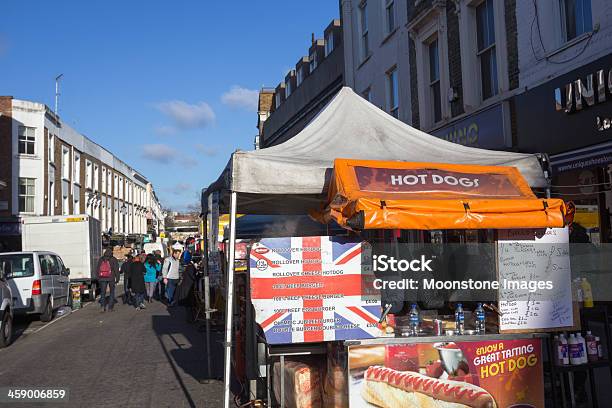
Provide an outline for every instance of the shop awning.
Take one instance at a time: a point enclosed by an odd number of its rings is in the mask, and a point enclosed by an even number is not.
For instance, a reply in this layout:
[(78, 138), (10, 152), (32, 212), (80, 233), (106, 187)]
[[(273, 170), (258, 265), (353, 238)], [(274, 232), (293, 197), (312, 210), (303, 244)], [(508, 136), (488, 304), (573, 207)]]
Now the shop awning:
[(453, 164), (335, 159), (327, 207), (315, 217), (323, 221), (334, 220), (342, 226), (353, 229), (487, 229), (561, 227), (565, 225), (565, 203), (559, 199), (538, 199), (516, 168), (504, 166), (456, 165)]

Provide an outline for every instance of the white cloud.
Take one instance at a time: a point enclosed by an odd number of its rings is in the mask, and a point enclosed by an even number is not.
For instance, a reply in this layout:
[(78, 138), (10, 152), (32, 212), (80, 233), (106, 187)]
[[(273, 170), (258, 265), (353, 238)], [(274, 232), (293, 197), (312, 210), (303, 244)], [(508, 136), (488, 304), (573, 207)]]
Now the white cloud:
[(164, 144), (147, 144), (142, 146), (142, 157), (147, 160), (153, 161), (159, 164), (167, 165), (175, 163), (182, 168), (190, 168), (194, 167), (199, 163), (198, 160), (188, 155), (181, 154), (178, 150), (171, 146)]
[(177, 129), (175, 127), (171, 126), (166, 126), (163, 125), (159, 126), (155, 126), (154, 131), (157, 135), (162, 136), (171, 136), (176, 134), (177, 133)]
[(191, 184), (190, 183), (180, 182), (173, 186), (167, 187), (166, 186), (165, 190), (175, 195), (183, 195), (191, 193), (193, 188)]
[(199, 162), (194, 158), (190, 156), (184, 156), (181, 160), (180, 165), (187, 168), (192, 168), (196, 166)]
[(249, 111), (256, 112), (258, 104), (258, 96), (259, 92), (256, 90), (247, 89), (240, 86), (234, 85), (229, 91), (224, 93), (221, 97), (222, 103), (231, 107), (244, 109)]
[(174, 148), (170, 146), (163, 144), (147, 144), (142, 147), (142, 157), (146, 159), (158, 162), (164, 164), (169, 164), (176, 160), (178, 156), (178, 151)]
[(206, 146), (203, 144), (196, 144), (194, 147), (198, 153), (208, 157), (212, 157), (217, 155), (219, 151), (219, 149), (215, 147)]
[(173, 120), (177, 127), (189, 129), (206, 127), (214, 122), (215, 118), (215, 114), (211, 107), (205, 102), (200, 102), (196, 104), (190, 104), (184, 101), (176, 100), (158, 103), (156, 107), (159, 111), (166, 115)]

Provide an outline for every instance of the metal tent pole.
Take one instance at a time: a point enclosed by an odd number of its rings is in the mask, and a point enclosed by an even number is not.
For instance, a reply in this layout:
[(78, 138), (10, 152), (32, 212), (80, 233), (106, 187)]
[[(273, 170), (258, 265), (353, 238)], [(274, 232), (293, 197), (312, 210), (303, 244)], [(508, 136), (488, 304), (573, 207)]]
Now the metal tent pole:
[(235, 240), (237, 197), (236, 192), (232, 191), (230, 201), (230, 208), (229, 255), (227, 276), (226, 315), (225, 348), (224, 389), (224, 408), (230, 408), (230, 387), (231, 365), (232, 335), (233, 302), (234, 292), (235, 246)]
[(208, 241), (208, 210), (204, 215), (203, 213), (202, 231), (204, 246), (202, 253), (203, 257), (204, 273), (204, 288), (197, 288), (204, 291), (205, 311), (205, 334), (206, 342), (207, 364), (207, 380), (212, 379), (212, 369), (211, 364), (212, 354), (210, 344), (210, 323), (211, 313), (209, 312), (210, 306), (210, 297), (209, 274), (209, 255), (208, 255), (210, 243)]

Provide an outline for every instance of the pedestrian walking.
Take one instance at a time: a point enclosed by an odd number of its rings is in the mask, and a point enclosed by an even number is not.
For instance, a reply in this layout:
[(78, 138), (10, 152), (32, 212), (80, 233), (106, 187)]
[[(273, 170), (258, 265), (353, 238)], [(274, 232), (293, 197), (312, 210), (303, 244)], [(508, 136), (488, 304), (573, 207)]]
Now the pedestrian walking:
[(146, 309), (144, 302), (145, 291), (146, 291), (144, 278), (146, 271), (144, 263), (145, 259), (144, 255), (140, 255), (135, 257), (131, 265), (130, 270), (130, 289), (134, 292), (135, 298), (135, 305), (137, 309)]
[(158, 275), (161, 270), (161, 265), (157, 261), (153, 254), (149, 254), (146, 258), (145, 265), (145, 271), (144, 280), (146, 289), (147, 299), (150, 304), (153, 300), (153, 297), (157, 283)]
[(174, 249), (171, 256), (167, 258), (164, 262), (163, 269), (162, 268), (163, 281), (166, 286), (166, 295), (168, 302), (170, 306), (174, 306), (174, 292), (180, 276), (179, 273), (179, 268), (180, 264), (179, 259), (182, 251), (178, 249)]
[[(119, 280), (119, 267), (118, 260), (113, 256), (113, 252), (111, 248), (108, 248), (104, 253), (104, 255), (100, 258), (96, 269), (97, 273), (97, 279), (100, 286), (100, 299), (101, 311), (104, 312), (108, 309), (109, 311), (113, 311), (113, 307), (115, 302), (115, 285)], [(109, 287), (109, 297), (107, 300), (106, 291)]]
[(157, 262), (161, 265), (163, 264), (163, 260), (162, 251), (158, 249), (159, 250), (155, 250), (153, 254), (154, 255)]
[(130, 269), (133, 258), (131, 254), (127, 254), (123, 263), (120, 268), (120, 272), (123, 276), (123, 284), (124, 288), (123, 305), (128, 304), (130, 299), (130, 288), (129, 281)]
[(161, 267), (163, 267), (164, 259), (162, 255), (162, 251), (157, 249), (154, 253), (157, 261), (160, 266), (159, 274), (158, 272), (157, 277), (157, 281), (155, 291), (155, 296), (154, 296), (157, 300), (162, 301), (165, 299), (165, 286), (162, 278)]

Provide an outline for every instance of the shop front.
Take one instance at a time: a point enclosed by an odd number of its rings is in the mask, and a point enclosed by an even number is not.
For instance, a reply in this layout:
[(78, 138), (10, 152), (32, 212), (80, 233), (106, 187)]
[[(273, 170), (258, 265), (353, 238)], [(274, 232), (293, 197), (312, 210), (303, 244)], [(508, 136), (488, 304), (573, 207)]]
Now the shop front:
[(473, 113), (458, 118), (454, 118), (452, 123), (441, 128), (431, 131), (432, 135), (448, 141), (466, 146), (481, 148), (485, 149), (504, 150), (512, 147), (512, 137), (510, 119), (510, 101), (506, 100)]
[(552, 168), (552, 196), (576, 203), (576, 223), (583, 227), (591, 242), (596, 243), (612, 242), (612, 234), (609, 208), (612, 204), (612, 196), (610, 192), (610, 167), (612, 160), (612, 55), (608, 55), (591, 63), (551, 80), (516, 97), (517, 146), (522, 152), (548, 152)]
[(16, 217), (9, 217), (1, 218), (0, 216), (0, 252), (19, 251), (21, 250), (21, 224), (20, 220)]

